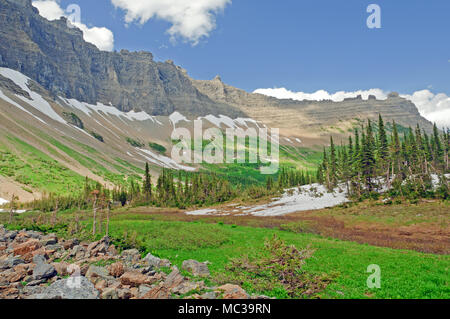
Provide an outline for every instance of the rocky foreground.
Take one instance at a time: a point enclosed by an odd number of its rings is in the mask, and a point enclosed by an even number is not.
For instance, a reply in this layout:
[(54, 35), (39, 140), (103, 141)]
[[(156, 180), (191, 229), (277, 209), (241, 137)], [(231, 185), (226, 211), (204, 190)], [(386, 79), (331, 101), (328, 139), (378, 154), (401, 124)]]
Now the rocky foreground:
[[(95, 242), (80, 242), (76, 239), (64, 240), (53, 234), (46, 235), (33, 231), (8, 231), (0, 224), (0, 299), (169, 299), (178, 298), (201, 299), (234, 299), (265, 298), (261, 296), (250, 296), (239, 286), (228, 284), (218, 287), (208, 287), (202, 279), (208, 278), (210, 274), (207, 264), (192, 260), (183, 261), (182, 268), (193, 275), (189, 278), (182, 275), (176, 266), (172, 266), (169, 260), (161, 259), (149, 254), (143, 259), (137, 249), (124, 250), (120, 255), (107, 237)], [(167, 274), (160, 269), (170, 269)]]

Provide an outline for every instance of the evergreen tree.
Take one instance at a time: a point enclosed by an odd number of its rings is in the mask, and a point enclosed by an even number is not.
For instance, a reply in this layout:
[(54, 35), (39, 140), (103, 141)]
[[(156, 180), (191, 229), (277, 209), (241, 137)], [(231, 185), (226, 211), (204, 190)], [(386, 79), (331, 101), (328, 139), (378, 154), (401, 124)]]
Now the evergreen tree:
[(145, 172), (143, 189), (147, 200), (151, 200), (150, 199), (152, 195), (152, 186), (151, 177), (149, 169), (149, 165), (150, 164), (146, 163), (145, 168)]

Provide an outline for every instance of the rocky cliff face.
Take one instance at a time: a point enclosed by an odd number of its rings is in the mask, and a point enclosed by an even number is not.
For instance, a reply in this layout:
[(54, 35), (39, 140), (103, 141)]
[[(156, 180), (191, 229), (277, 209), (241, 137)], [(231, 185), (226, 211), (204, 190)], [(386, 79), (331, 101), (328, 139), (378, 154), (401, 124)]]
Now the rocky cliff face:
[(368, 119), (377, 120), (380, 113), (386, 121), (394, 121), (406, 127), (418, 125), (427, 130), (432, 130), (432, 124), (421, 116), (416, 106), (410, 101), (400, 97), (395, 93), (390, 94), (386, 100), (378, 100), (372, 95), (368, 100), (364, 100), (360, 97), (345, 100), (341, 102), (325, 101), (308, 101), (282, 100), (258, 94), (252, 94), (225, 84), (221, 80), (219, 76), (210, 81), (192, 80), (193, 84), (201, 92), (217, 102), (229, 104), (239, 108), (249, 116), (270, 126), (280, 128), (295, 134), (307, 135), (313, 133), (320, 134), (320, 130), (327, 135), (333, 131), (326, 128), (334, 128), (338, 131), (348, 130), (358, 122)]
[(100, 102), (106, 105), (111, 104), (123, 111), (145, 111), (152, 115), (171, 115), (175, 110), (187, 116), (226, 115), (233, 118), (240, 117), (250, 117), (272, 127), (278, 127), (288, 135), (325, 135), (350, 130), (356, 119), (376, 118), (380, 112), (387, 121), (395, 120), (403, 126), (413, 126), (418, 123), (426, 129), (431, 129), (431, 123), (422, 118), (414, 104), (393, 94), (385, 102), (372, 98), (365, 102), (360, 98), (346, 100), (338, 103), (330, 101), (305, 101), (281, 100), (257, 94), (252, 94), (224, 84), (219, 77), (211, 81), (200, 81), (189, 78), (185, 71), (170, 61), (163, 63), (154, 61), (151, 52), (131, 52), (124, 50), (117, 52), (106, 52), (98, 50), (95, 46), (84, 41), (82, 33), (78, 28), (69, 28), (64, 18), (51, 22), (41, 17), (36, 8), (32, 7), (31, 0), (0, 0), (0, 66), (16, 70), (32, 78), (55, 96), (60, 96), (94, 104)]
[(14, 69), (30, 77), (54, 94), (94, 104), (98, 102), (114, 105), (123, 111), (143, 110), (153, 115), (169, 115), (176, 110), (185, 114), (200, 115), (219, 113), (231, 116), (242, 116), (242, 112), (233, 107), (212, 101), (194, 87), (185, 72), (170, 61), (165, 63), (155, 62), (151, 53), (145, 52), (106, 52), (98, 50), (95, 46), (84, 41), (82, 33), (78, 28), (68, 28), (66, 19), (50, 22), (39, 15), (38, 10), (31, 5), (31, 0), (0, 0), (0, 66)]

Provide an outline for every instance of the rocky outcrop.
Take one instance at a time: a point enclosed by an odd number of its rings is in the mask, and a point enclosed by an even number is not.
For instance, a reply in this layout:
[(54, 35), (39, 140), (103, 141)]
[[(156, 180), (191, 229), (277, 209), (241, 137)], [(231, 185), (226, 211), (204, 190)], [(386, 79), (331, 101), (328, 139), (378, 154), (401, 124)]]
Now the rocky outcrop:
[(143, 110), (153, 115), (170, 115), (176, 110), (184, 114), (203, 115), (218, 113), (235, 117), (244, 114), (237, 109), (222, 103), (214, 102), (195, 88), (184, 71), (170, 61), (163, 63), (154, 61), (152, 53), (146, 52), (131, 52), (124, 50), (117, 52), (109, 52), (101, 51), (91, 44), (84, 41), (82, 31), (76, 28), (69, 28), (65, 18), (55, 21), (49, 21), (39, 15), (38, 10), (31, 5), (31, 0), (2, 0), (0, 4), (0, 66), (16, 70), (30, 77), (54, 94), (94, 104), (100, 102), (107, 105), (111, 104), (124, 111)]
[(27, 297), (27, 299), (99, 299), (99, 291), (95, 289), (94, 285), (85, 277), (79, 277), (75, 279), (71, 278), (61, 279), (57, 281), (52, 284), (47, 288), (41, 289), (40, 293), (33, 294)]
[(195, 276), (203, 277), (207, 277), (210, 276), (210, 272), (208, 268), (206, 263), (202, 263), (195, 260), (187, 260), (182, 263), (182, 269), (187, 271), (191, 273)]
[[(142, 259), (139, 251), (135, 249), (126, 250), (119, 255), (107, 237), (95, 242), (86, 242), (80, 243), (76, 240), (68, 240), (60, 239), (54, 235), (45, 235), (30, 231), (8, 231), (0, 224), (0, 241), (4, 248), (0, 252), (0, 299), (158, 299), (181, 298), (210, 299), (220, 298), (229, 299), (246, 299), (251, 298), (241, 287), (229, 284), (219, 287), (211, 287), (206, 285), (204, 281), (185, 277), (175, 265), (166, 273), (161, 271), (156, 267), (162, 264), (166, 267), (170, 266), (168, 261), (149, 255)], [(195, 275), (210, 277), (206, 264), (193, 260), (183, 262), (183, 266)], [(29, 255), (35, 253), (31, 260), (26, 261), (23, 255)], [(149, 260), (158, 262), (149, 266)], [(27, 248), (17, 250), (18, 246)], [(105, 247), (99, 251), (99, 247)], [(104, 264), (109, 266), (99, 266)]]
[[(201, 92), (217, 102), (228, 104), (239, 108), (253, 119), (260, 121), (271, 127), (285, 129), (289, 134), (308, 135), (308, 133), (319, 133), (328, 127), (340, 127), (343, 123), (357, 120), (378, 119), (378, 114), (381, 114), (386, 122), (394, 121), (406, 127), (419, 125), (426, 130), (432, 131), (432, 124), (421, 116), (416, 106), (410, 101), (400, 97), (398, 93), (391, 93), (386, 100), (377, 100), (374, 96), (370, 96), (367, 100), (363, 100), (361, 96), (347, 99), (341, 102), (325, 101), (299, 101), (288, 99), (279, 99), (259, 94), (249, 93), (223, 83), (219, 76), (210, 81), (198, 80), (192, 80), (193, 85)], [(346, 131), (351, 127), (341, 127)], [(328, 138), (329, 132), (324, 133)]]

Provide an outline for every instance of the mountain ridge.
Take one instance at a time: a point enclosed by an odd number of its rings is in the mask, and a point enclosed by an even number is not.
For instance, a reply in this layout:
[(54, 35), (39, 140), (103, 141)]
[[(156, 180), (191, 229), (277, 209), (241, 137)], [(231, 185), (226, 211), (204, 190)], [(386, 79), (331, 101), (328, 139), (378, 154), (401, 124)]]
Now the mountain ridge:
[(3, 0), (0, 4), (0, 66), (16, 70), (30, 77), (51, 93), (55, 99), (59, 96), (92, 104), (112, 105), (122, 111), (144, 111), (153, 116), (168, 116), (176, 111), (191, 117), (205, 116), (211, 114), (228, 116), (232, 118), (249, 117), (273, 127), (279, 128), (288, 135), (304, 135), (313, 137), (319, 135), (339, 134), (355, 125), (355, 120), (375, 119), (380, 114), (388, 121), (395, 120), (403, 126), (414, 126), (418, 123), (427, 131), (432, 130), (432, 124), (421, 116), (413, 103), (396, 95), (390, 95), (386, 101), (376, 100), (373, 96), (364, 102), (361, 98), (347, 99), (342, 102), (281, 100), (259, 94), (250, 93), (223, 83), (219, 75), (210, 81), (192, 79), (184, 69), (175, 65), (173, 61), (155, 62), (151, 52), (131, 52), (125, 49), (118, 52), (106, 52), (83, 40), (83, 32), (76, 28), (69, 28), (65, 18), (53, 21), (49, 21), (41, 16), (30, 0)]
[(54, 94), (93, 104), (100, 102), (104, 104), (113, 104), (122, 111), (142, 110), (152, 115), (169, 115), (175, 111), (196, 115), (205, 115), (218, 111), (231, 117), (244, 116), (242, 112), (233, 107), (214, 102), (193, 87), (190, 80), (182, 70), (171, 62), (155, 62), (150, 52), (131, 52), (124, 50), (117, 52), (109, 52), (101, 51), (91, 44), (84, 41), (82, 31), (74, 27), (69, 29), (65, 17), (51, 22), (40, 16), (38, 10), (32, 6), (31, 0), (5, 0), (0, 3), (0, 66), (16, 70), (30, 77)]
[(331, 134), (343, 135), (342, 130), (346, 131), (358, 125), (354, 123), (369, 120), (377, 120), (380, 113), (385, 120), (390, 122), (395, 121), (405, 127), (419, 125), (430, 133), (432, 129), (432, 123), (421, 116), (416, 106), (410, 101), (401, 97), (395, 92), (389, 94), (387, 100), (379, 100), (374, 96), (369, 96), (368, 100), (363, 100), (361, 96), (346, 99), (341, 102), (337, 102), (328, 100), (320, 101), (307, 100), (301, 101), (290, 99), (280, 99), (256, 93), (250, 93), (223, 83), (219, 75), (212, 80), (192, 80), (193, 85), (202, 93), (219, 103), (226, 103), (238, 108), (255, 120), (263, 122), (270, 127), (277, 127), (286, 135), (321, 135), (327, 137)]

